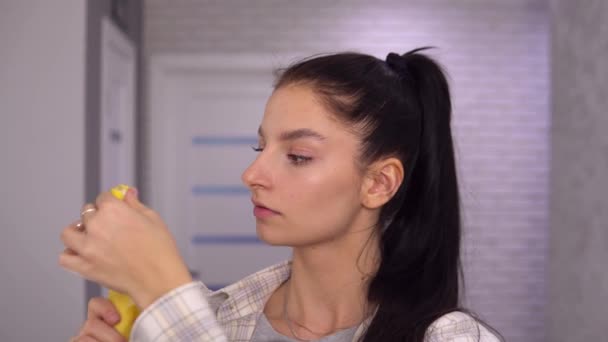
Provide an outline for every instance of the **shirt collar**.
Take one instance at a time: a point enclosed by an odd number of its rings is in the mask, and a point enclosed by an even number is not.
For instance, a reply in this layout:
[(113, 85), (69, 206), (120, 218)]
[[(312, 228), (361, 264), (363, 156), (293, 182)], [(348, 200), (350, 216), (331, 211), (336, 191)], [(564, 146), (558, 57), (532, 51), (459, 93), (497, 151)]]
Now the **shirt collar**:
[(241, 318), (251, 314), (263, 312), (264, 306), (267, 301), (274, 291), (285, 281), (289, 278), (291, 271), (291, 261), (288, 260), (266, 268), (222, 289), (211, 293), (208, 299), (210, 304), (217, 312), (217, 316), (219, 320), (229, 320)]

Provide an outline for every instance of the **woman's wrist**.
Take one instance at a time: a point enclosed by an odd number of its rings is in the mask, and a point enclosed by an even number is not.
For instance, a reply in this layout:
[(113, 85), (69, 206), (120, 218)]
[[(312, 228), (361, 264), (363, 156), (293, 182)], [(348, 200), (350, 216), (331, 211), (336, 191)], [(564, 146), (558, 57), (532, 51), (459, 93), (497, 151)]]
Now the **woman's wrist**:
[(162, 277), (160, 280), (158, 277), (154, 280), (147, 282), (140, 290), (134, 291), (131, 296), (136, 305), (140, 308), (141, 311), (145, 310), (146, 308), (157, 300), (171, 291), (181, 286), (189, 283), (194, 280), (187, 269)]

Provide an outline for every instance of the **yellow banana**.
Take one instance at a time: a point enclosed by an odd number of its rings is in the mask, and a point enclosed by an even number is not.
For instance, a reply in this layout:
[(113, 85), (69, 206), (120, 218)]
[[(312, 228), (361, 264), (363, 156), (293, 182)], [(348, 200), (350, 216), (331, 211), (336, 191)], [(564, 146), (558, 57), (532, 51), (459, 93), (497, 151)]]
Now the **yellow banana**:
[[(128, 295), (117, 292), (113, 290), (108, 290), (108, 298), (114, 305), (120, 314), (121, 320), (114, 327), (120, 334), (128, 340), (129, 338), (132, 326), (140, 312), (139, 309), (133, 301)], [(129, 186), (121, 184), (111, 189), (113, 196), (121, 200), (123, 200), (129, 188)]]

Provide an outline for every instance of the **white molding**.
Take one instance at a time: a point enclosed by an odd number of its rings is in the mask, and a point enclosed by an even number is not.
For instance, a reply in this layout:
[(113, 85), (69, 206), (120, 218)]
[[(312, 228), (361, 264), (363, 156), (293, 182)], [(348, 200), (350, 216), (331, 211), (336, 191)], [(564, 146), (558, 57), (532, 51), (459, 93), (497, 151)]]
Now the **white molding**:
[[(101, 35), (101, 58), (100, 131), (101, 155), (100, 188), (104, 192), (119, 183), (135, 184), (135, 93), (136, 59), (135, 48), (130, 40), (107, 17), (103, 17)], [(112, 132), (120, 136), (120, 142), (113, 142), (110, 136)]]

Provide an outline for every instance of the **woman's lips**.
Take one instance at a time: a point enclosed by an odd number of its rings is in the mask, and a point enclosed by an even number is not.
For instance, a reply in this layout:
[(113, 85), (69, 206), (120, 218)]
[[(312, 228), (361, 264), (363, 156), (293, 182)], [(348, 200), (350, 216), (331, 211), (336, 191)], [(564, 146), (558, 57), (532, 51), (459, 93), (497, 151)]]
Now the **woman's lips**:
[(278, 215), (279, 213), (265, 207), (259, 206), (255, 205), (257, 206), (254, 206), (253, 213), (256, 218), (262, 219), (274, 216), (274, 215)]

